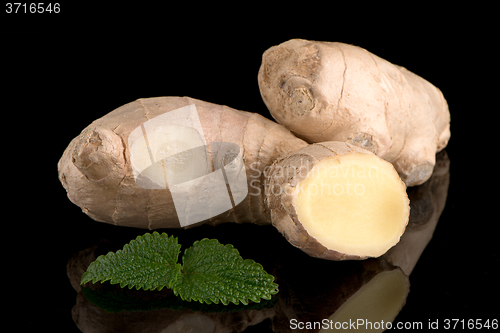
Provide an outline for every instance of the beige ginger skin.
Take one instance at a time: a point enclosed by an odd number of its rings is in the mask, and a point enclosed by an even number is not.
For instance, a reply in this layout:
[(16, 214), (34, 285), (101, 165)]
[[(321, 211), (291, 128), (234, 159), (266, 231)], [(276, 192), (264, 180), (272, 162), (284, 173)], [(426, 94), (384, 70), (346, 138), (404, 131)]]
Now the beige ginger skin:
[(243, 202), (239, 204), (237, 212), (233, 209), (206, 221), (213, 224), (229, 221), (240, 222), (269, 223), (263, 201), (264, 192), (255, 189), (263, 183), (264, 168), (269, 165), (278, 157), (292, 152), (308, 144), (296, 137), (283, 127), (257, 114), (238, 110), (186, 97), (158, 97), (138, 100), (125, 105), (96, 120), (86, 128), (68, 146), (58, 164), (60, 180), (67, 191), (69, 199), (95, 220), (117, 225), (151, 229), (180, 227), (170, 189), (149, 189), (138, 186), (134, 176), (131, 164), (131, 150), (128, 143), (130, 133), (147, 121), (165, 113), (190, 105), (196, 105), (206, 142), (233, 142), (243, 149), (247, 173), (249, 173), (248, 182), (253, 181), (252, 186), (248, 186), (249, 194)]
[[(327, 142), (309, 145), (282, 126), (259, 115), (186, 97), (159, 97), (138, 100), (127, 104), (96, 120), (69, 144), (58, 164), (59, 178), (67, 192), (69, 199), (95, 220), (116, 225), (151, 229), (191, 227), (206, 223), (214, 225), (224, 222), (272, 224), (295, 246), (312, 256), (334, 260), (357, 259), (380, 256), (397, 243), (408, 222), (409, 204), (405, 186), (392, 165), (369, 151), (345, 142)], [(229, 188), (232, 194), (232, 206), (203, 220), (195, 219), (212, 207), (205, 204), (227, 195)], [(179, 109), (190, 110), (194, 107), (196, 112), (181, 120), (191, 122), (194, 127), (174, 125)], [(218, 169), (225, 169), (224, 180), (215, 183), (204, 183)], [(188, 202), (181, 210), (173, 200), (180, 197)], [(224, 150), (216, 145), (221, 142), (226, 143), (237, 150)], [(229, 179), (244, 179), (244, 184), (237, 188)], [(197, 150), (200, 146), (209, 148), (208, 152)], [(195, 113), (199, 119), (199, 125), (193, 119)], [(160, 123), (166, 117), (170, 117), (168, 122)], [(181, 224), (183, 219), (190, 223)]]
[(392, 64), (360, 47), (336, 42), (322, 42), (294, 39), (268, 49), (263, 55), (258, 81), (262, 97), (272, 115), (278, 122), (309, 143), (329, 141), (348, 142), (372, 152), (393, 164), (407, 186), (422, 184), (430, 177), (435, 163), (435, 154), (446, 146), (450, 137), (450, 115), (447, 103), (440, 90), (427, 81), (402, 67)]

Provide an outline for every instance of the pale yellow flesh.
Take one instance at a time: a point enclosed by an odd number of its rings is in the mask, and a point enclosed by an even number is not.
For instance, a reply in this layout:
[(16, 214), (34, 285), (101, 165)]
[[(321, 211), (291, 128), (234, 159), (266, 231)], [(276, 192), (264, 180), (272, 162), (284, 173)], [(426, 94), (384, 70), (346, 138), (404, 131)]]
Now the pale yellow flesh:
[(401, 270), (395, 269), (396, 270), (382, 272), (377, 275), (365, 285), (361, 288), (328, 318), (329, 328), (319, 331), (321, 332), (340, 331), (336, 327), (344, 331), (366, 331), (381, 332), (388, 328), (386, 323), (392, 323), (402, 308), (406, 300), (409, 290), (409, 283), (407, 278)]
[(299, 220), (308, 233), (328, 249), (351, 255), (377, 257), (383, 254), (398, 242), (405, 228), (409, 212), (409, 203), (406, 194), (406, 188), (391, 164), (382, 160), (374, 155), (358, 153), (349, 153), (345, 155), (332, 157), (318, 162), (296, 189), (298, 191), (293, 203)]

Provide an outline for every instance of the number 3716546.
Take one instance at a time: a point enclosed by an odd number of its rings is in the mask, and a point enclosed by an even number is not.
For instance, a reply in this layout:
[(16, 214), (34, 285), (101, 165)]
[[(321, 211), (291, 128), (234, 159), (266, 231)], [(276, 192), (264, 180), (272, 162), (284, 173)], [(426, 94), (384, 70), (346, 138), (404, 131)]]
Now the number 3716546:
[(37, 14), (48, 13), (60, 13), (61, 8), (59, 3), (6, 3), (6, 8), (5, 6), (6, 13), (11, 14), (18, 14), (22, 13), (26, 14), (30, 13), (32, 14), (39, 13)]
[(462, 319), (444, 319), (444, 329), (491, 329), (497, 330), (499, 326), (498, 319), (494, 319), (490, 321), (489, 319), (485, 320), (479, 319), (468, 319), (470, 320)]

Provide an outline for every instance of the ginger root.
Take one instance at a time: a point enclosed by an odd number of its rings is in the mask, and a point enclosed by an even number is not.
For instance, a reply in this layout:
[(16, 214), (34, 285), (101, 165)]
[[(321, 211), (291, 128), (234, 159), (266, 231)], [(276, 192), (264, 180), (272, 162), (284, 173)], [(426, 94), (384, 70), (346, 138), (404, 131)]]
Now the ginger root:
[(67, 191), (69, 199), (95, 220), (117, 225), (151, 229), (166, 228), (187, 228), (206, 223), (214, 225), (224, 222), (272, 224), (285, 235), (290, 242), (312, 256), (335, 260), (356, 259), (380, 256), (397, 243), (408, 221), (409, 205), (405, 186), (392, 165), (368, 151), (345, 142), (331, 142), (309, 145), (282, 126), (259, 115), (189, 98), (173, 97), (161, 97), (138, 100), (122, 106), (90, 124), (66, 149), (58, 164), (59, 178)]
[(348, 142), (372, 152), (393, 164), (407, 186), (422, 184), (430, 177), (435, 163), (435, 154), (446, 146), (450, 137), (450, 116), (447, 103), (440, 90), (425, 80), (402, 67), (394, 65), (360, 47), (334, 42), (321, 42), (293, 39), (268, 49), (263, 55), (258, 77), (259, 88), (264, 101), (274, 118), (299, 137), (310, 143), (329, 141), (339, 141)]
[(273, 223), (287, 238), (293, 244), (311, 255), (322, 258), (337, 260), (377, 257), (383, 254), (398, 242), (406, 227), (409, 215), (409, 202), (406, 192), (406, 188), (392, 165), (366, 150), (344, 142), (325, 142), (304, 147), (286, 157), (278, 159), (272, 166), (266, 190)]
[[(69, 198), (94, 220), (124, 226), (152, 229), (181, 227), (178, 214), (182, 214), (189, 227), (204, 213), (210, 217), (202, 221), (214, 224), (230, 221), (240, 223), (244, 222), (267, 223), (266, 209), (263, 205), (264, 194), (261, 190), (265, 169), (278, 157), (292, 152), (307, 145), (282, 126), (259, 115), (186, 97), (159, 97), (138, 100), (125, 105), (96, 120), (68, 145), (58, 164), (59, 178), (66, 190)], [(238, 210), (233, 210), (224, 176), (237, 176), (243, 171), (248, 175), (244, 183), (248, 193), (241, 202), (237, 202)], [(216, 188), (209, 178), (199, 178), (204, 174), (210, 177), (213, 169), (221, 170), (226, 159), (226, 173), (219, 175), (223, 182)], [(208, 211), (210, 204), (217, 207), (217, 198), (226, 199), (227, 209), (218, 214)], [(176, 194), (181, 200), (185, 194), (197, 199), (189, 201), (182, 210), (175, 207), (174, 198)], [(165, 123), (151, 123), (163, 115), (172, 115)], [(182, 183), (191, 179), (191, 190), (182, 192)], [(222, 149), (214, 143), (233, 143), (228, 149)], [(173, 125), (177, 117), (190, 126)], [(192, 119), (197, 114), (200, 123), (195, 124)], [(234, 194), (246, 192), (232, 188)], [(174, 114), (181, 108), (186, 114)], [(244, 154), (243, 160), (232, 157)], [(195, 106), (194, 111), (185, 108)]]

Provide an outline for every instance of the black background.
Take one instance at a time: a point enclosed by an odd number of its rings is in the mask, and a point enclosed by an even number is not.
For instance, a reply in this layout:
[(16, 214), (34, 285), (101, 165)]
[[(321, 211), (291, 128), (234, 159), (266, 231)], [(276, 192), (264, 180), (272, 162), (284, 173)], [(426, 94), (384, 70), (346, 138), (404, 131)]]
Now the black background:
[(87, 4), (63, 4), (60, 15), (2, 14), (1, 53), (2, 74), (3, 164), (4, 184), (3, 227), (4, 293), (12, 291), (15, 297), (6, 304), (20, 318), (16, 320), (21, 331), (48, 328), (54, 332), (79, 332), (70, 315), (76, 296), (66, 275), (66, 263), (75, 252), (90, 245), (106, 233), (122, 232), (123, 228), (108, 226), (93, 221), (67, 199), (65, 191), (57, 179), (57, 162), (70, 140), (95, 119), (136, 98), (163, 96), (187, 96), (248, 111), (257, 112), (271, 119), (259, 93), (257, 76), (262, 54), (267, 48), (292, 38), (344, 42), (364, 47), (373, 53), (420, 75), (441, 89), (450, 106), (452, 138), (446, 150), (451, 160), (451, 180), (447, 204), (432, 239), (411, 276), (411, 290), (405, 306), (396, 320), (407, 322), (452, 319), (498, 319), (500, 290), (498, 279), (500, 262), (496, 195), (498, 191), (497, 123), (498, 68), (493, 35), (497, 35), (487, 14), (488, 8), (451, 10), (425, 6), (407, 9), (357, 6), (342, 8), (335, 4), (323, 7), (316, 3), (281, 4), (279, 10), (272, 10), (273, 4), (247, 6), (241, 5), (189, 4), (182, 8), (172, 4), (161, 8), (144, 5), (105, 7)]

